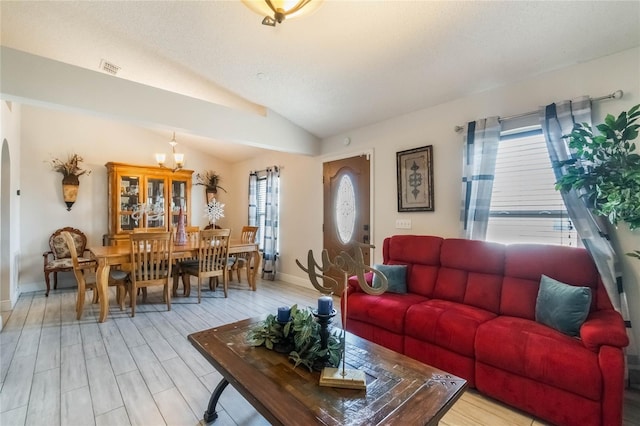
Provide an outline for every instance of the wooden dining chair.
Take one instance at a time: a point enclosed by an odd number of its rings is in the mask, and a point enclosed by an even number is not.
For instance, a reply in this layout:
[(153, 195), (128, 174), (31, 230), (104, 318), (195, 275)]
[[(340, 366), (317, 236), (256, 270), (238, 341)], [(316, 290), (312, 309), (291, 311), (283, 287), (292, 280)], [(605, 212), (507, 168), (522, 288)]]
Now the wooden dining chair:
[(228, 295), (228, 285), (227, 266), (229, 245), (230, 229), (212, 229), (199, 231), (199, 238), (198, 261), (197, 265), (185, 265), (181, 268), (187, 281), (190, 280), (190, 276), (194, 276), (198, 278), (198, 285), (197, 289), (198, 297), (198, 303), (201, 303), (201, 288), (203, 279), (209, 278), (209, 280), (222, 278), (225, 299)]
[[(67, 246), (71, 255), (72, 267), (78, 286), (76, 305), (76, 314), (77, 320), (81, 320), (84, 306), (86, 290), (89, 289), (93, 290), (93, 303), (98, 303), (98, 294), (96, 282), (96, 263), (81, 263), (76, 250), (75, 241), (71, 233), (67, 231), (63, 231), (60, 235)], [(129, 286), (129, 277), (127, 272), (120, 270), (110, 270), (109, 286), (116, 286), (116, 298), (121, 310), (124, 310), (124, 302)]]
[[(236, 271), (238, 282), (241, 282), (241, 269), (245, 268), (247, 275), (247, 279), (248, 279), (252, 256), (252, 253), (239, 253), (230, 258), (229, 279), (232, 280), (233, 271)], [(256, 237), (259, 227), (255, 226), (243, 226), (240, 239), (241, 243), (255, 243)]]
[[(175, 259), (172, 273), (173, 277), (173, 296), (176, 297), (180, 278), (182, 278), (183, 284), (183, 295), (187, 298), (190, 294), (190, 288), (189, 281), (184, 279), (184, 275), (182, 271), (183, 265), (198, 265), (198, 255), (190, 257), (181, 257)], [(187, 240), (187, 244), (194, 246), (198, 245), (199, 232), (200, 230), (198, 226), (187, 226), (185, 229)], [(172, 230), (174, 237), (174, 243), (177, 230), (176, 226)]]
[(134, 233), (130, 234), (131, 251), (131, 316), (135, 317), (135, 309), (138, 289), (145, 289), (152, 286), (163, 286), (163, 299), (167, 305), (167, 309), (171, 311), (171, 296), (170, 287), (172, 264), (173, 241), (171, 232), (145, 232), (143, 233)]

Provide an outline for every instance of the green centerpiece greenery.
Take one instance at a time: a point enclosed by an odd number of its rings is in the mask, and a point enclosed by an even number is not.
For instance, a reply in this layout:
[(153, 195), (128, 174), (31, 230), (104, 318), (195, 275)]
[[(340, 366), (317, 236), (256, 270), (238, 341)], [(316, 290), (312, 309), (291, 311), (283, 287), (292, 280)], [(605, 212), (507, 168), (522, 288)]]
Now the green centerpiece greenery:
[(276, 316), (271, 314), (262, 322), (250, 330), (248, 337), (249, 344), (253, 346), (264, 346), (268, 349), (280, 351), (284, 348), (292, 362), (297, 366), (302, 364), (312, 371), (319, 361), (324, 361), (333, 367), (338, 367), (341, 360), (344, 336), (335, 331), (329, 334), (326, 349), (321, 349), (320, 326), (314, 317), (310, 308), (298, 309), (297, 305), (292, 305), (291, 310), (291, 321), (284, 323), (277, 322)]
[[(564, 191), (575, 189), (584, 197), (587, 204), (595, 214), (605, 216), (615, 226), (620, 221), (626, 222), (631, 230), (640, 228), (640, 156), (636, 150), (636, 145), (633, 141), (638, 137), (640, 125), (635, 123), (640, 116), (640, 104), (634, 106), (627, 112), (623, 111), (617, 118), (608, 113), (603, 123), (596, 126), (600, 134), (595, 134), (592, 128), (586, 123), (577, 123), (569, 136), (569, 145), (574, 157), (559, 164), (567, 167), (567, 173), (556, 182), (556, 189)], [(636, 251), (627, 255), (640, 258), (640, 252)]]

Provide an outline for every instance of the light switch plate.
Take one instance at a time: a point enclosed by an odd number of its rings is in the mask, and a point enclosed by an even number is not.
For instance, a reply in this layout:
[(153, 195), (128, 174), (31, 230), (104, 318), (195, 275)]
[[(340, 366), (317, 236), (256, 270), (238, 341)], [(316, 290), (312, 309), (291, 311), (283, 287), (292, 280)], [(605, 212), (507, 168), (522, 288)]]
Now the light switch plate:
[(397, 219), (396, 221), (395, 228), (398, 229), (411, 229), (412, 226), (411, 219)]

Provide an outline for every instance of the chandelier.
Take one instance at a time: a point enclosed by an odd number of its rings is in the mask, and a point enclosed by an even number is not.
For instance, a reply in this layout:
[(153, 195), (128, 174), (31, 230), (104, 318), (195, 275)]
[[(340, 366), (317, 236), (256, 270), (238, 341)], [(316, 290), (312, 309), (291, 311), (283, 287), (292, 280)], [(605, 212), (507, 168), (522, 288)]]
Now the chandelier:
[(258, 14), (264, 17), (261, 24), (275, 27), (277, 23), (281, 23), (286, 19), (293, 19), (314, 12), (320, 5), (323, 0), (241, 0), (245, 5)]
[[(176, 153), (176, 147), (177, 143), (175, 137), (175, 132), (174, 132), (171, 140), (169, 143), (172, 148), (174, 166), (170, 169), (174, 172), (183, 168), (184, 162), (184, 153)], [(156, 153), (155, 156), (156, 161), (160, 167), (169, 168), (165, 166), (166, 157), (166, 153)]]

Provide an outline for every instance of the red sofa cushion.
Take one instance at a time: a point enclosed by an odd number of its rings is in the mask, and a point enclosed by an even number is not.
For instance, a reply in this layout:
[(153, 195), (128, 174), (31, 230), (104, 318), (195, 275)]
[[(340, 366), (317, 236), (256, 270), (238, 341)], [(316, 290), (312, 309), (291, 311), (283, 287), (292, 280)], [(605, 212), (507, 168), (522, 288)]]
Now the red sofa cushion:
[(504, 277), (500, 306), (500, 313), (504, 315), (513, 316), (535, 320), (535, 305), (542, 273), (563, 283), (579, 286), (589, 286), (592, 290), (591, 312), (597, 307), (599, 295), (598, 291), (599, 275), (591, 258), (586, 250), (579, 248), (533, 244), (513, 244), (506, 246), (505, 256)]
[(383, 260), (385, 264), (404, 264), (408, 265), (407, 274), (407, 288), (408, 292), (428, 297), (432, 294), (440, 264), (440, 247), (444, 239), (440, 237), (431, 236), (397, 235), (385, 239), (383, 245)]
[(574, 393), (593, 400), (602, 399), (602, 378), (597, 354), (585, 348), (580, 340), (566, 335), (541, 324), (520, 318), (505, 316), (501, 316), (479, 325), (476, 336), (475, 349), (476, 361)]
[(347, 311), (348, 318), (353, 319), (385, 329), (397, 334), (404, 334), (405, 322), (405, 315), (408, 308), (413, 305), (427, 300), (425, 297), (413, 294), (407, 294), (385, 293), (381, 296), (372, 295), (362, 292), (349, 293)]
[(495, 313), (499, 312), (501, 291), (504, 267), (505, 246), (501, 244), (474, 240), (454, 239), (447, 239), (442, 242), (440, 261), (441, 265), (433, 293), (430, 297), (463, 303), (481, 308)]
[(444, 300), (430, 300), (410, 307), (407, 312), (405, 322), (405, 335), (439, 346), (469, 357), (474, 358), (474, 347), (477, 329), (480, 324), (496, 317), (494, 313), (471, 306)]

